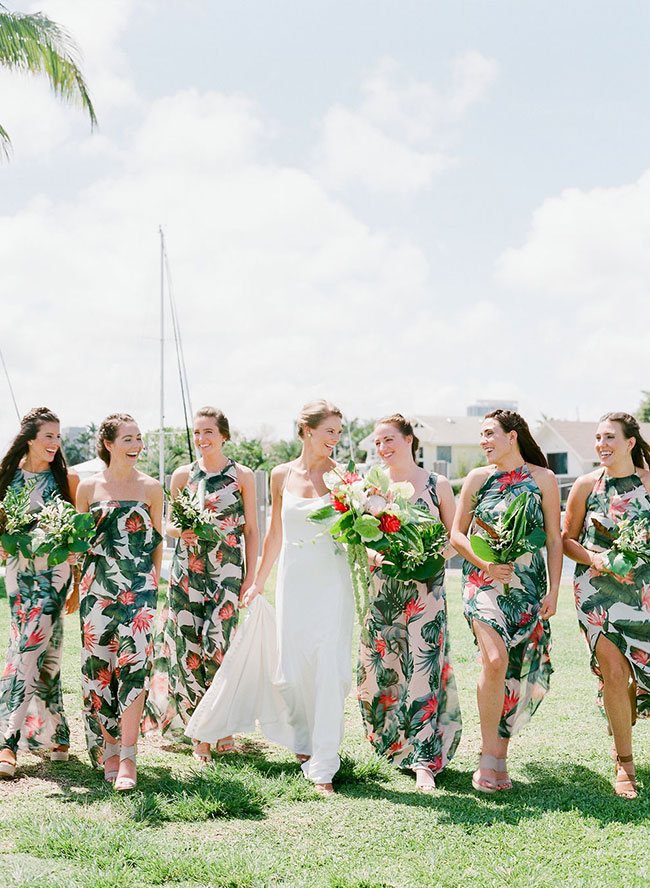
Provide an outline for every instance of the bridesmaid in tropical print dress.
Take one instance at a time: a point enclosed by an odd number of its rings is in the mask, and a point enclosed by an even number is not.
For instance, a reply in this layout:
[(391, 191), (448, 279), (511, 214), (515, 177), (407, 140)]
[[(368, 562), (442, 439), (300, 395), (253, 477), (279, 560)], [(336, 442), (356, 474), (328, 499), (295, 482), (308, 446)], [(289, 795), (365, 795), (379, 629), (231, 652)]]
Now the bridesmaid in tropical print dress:
[[(481, 670), (477, 690), (482, 742), (480, 765), (471, 780), (476, 791), (489, 793), (513, 788), (507, 772), (506, 759), (510, 738), (526, 724), (547, 692), (552, 671), (550, 660), (550, 628), (547, 621), (556, 611), (562, 561), (562, 544), (560, 532), (560, 502), (557, 482), (524, 419), (513, 411), (498, 409), (487, 414), (481, 428), (481, 444), (489, 465), (472, 470), (463, 483), (452, 535), (452, 544), (464, 558), (462, 583), (464, 612), (481, 653)], [(540, 549), (521, 556), (512, 564), (498, 564), (482, 560), (472, 550), (469, 538), (475, 516), (492, 527), (515, 498), (528, 491), (528, 525), (543, 527), (546, 533), (548, 575)]]
[(108, 466), (105, 470), (79, 483), (77, 506), (80, 512), (89, 511), (95, 519), (96, 532), (91, 549), (84, 561), (80, 590), (80, 614), (82, 634), (82, 683), (86, 737), (92, 764), (103, 763), (105, 778), (121, 791), (133, 789), (136, 782), (136, 750), (153, 648), (152, 635), (162, 554), (161, 531), (163, 492), (159, 482), (137, 470), (136, 463), (143, 447), (142, 437), (134, 419), (129, 414), (112, 414), (103, 421), (98, 432), (98, 454)]
[[(373, 575), (374, 594), (361, 636), (358, 676), (358, 696), (367, 737), (377, 752), (387, 756), (397, 767), (415, 771), (417, 789), (427, 792), (435, 788), (435, 777), (450, 761), (460, 741), (462, 725), (458, 696), (450, 655), (443, 565), (438, 575), (427, 582), (401, 581), (383, 574), (380, 567), (381, 555), (374, 559), (379, 566)], [(452, 489), (446, 478), (420, 468), (415, 462), (418, 445), (412, 426), (400, 413), (379, 420), (374, 431), (377, 452), (385, 464), (391, 481), (410, 481), (416, 492), (415, 505), (428, 510), (451, 531), (455, 507)]]
[(626, 576), (620, 577), (607, 571), (602, 556), (613, 545), (609, 534), (623, 519), (650, 518), (650, 470), (650, 445), (643, 439), (637, 420), (627, 413), (607, 413), (597, 427), (595, 446), (601, 464), (596, 470), (577, 479), (569, 495), (563, 535), (565, 552), (576, 564), (574, 579), (575, 599), (580, 627), (590, 648), (592, 670), (599, 678), (598, 697), (607, 717), (609, 730), (613, 735), (616, 764), (615, 793), (631, 800), (637, 795), (632, 747), (632, 728), (637, 716), (650, 716), (650, 564), (640, 561)]
[[(5, 580), (10, 609), (10, 642), (0, 686), (0, 778), (14, 777), (18, 748), (40, 749), (49, 748), (52, 761), (64, 761), (68, 759), (69, 730), (64, 713), (60, 675), (63, 651), (63, 610), (70, 583), (70, 565), (66, 563), (48, 568), (46, 555), (29, 560), (19, 553), (7, 560)], [(33, 481), (30, 512), (35, 513), (57, 496), (72, 503), (78, 480), (77, 475), (68, 471), (60, 442), (60, 427), (58, 417), (46, 407), (32, 409), (23, 419), (20, 430), (0, 464), (0, 500), (10, 487), (18, 489)], [(8, 558), (0, 545), (0, 558)]]
[[(185, 488), (197, 493), (206, 508), (219, 517), (218, 526), (226, 535), (225, 540), (217, 543), (199, 540), (191, 530), (182, 531), (169, 520), (166, 526), (167, 534), (179, 538), (173, 557), (166, 603), (161, 616), (161, 628), (156, 638), (154, 668), (143, 726), (145, 730), (161, 729), (181, 734), (212, 681), (235, 633), (238, 621), (240, 598), (252, 583), (257, 560), (258, 544), (254, 474), (250, 469), (234, 462), (223, 453), (223, 444), (230, 439), (229, 421), (222, 412), (213, 407), (199, 409), (194, 418), (194, 443), (200, 455), (199, 461), (176, 468), (171, 481), (172, 498)], [(197, 761), (206, 762), (210, 760), (210, 744), (196, 743), (192, 754)], [(234, 747), (231, 736), (217, 742), (216, 752), (226, 752)]]

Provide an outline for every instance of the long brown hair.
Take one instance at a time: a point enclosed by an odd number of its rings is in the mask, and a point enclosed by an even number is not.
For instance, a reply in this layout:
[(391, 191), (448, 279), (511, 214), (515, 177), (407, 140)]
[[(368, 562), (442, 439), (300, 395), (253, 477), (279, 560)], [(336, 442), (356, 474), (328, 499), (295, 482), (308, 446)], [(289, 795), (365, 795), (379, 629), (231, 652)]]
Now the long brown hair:
[[(47, 407), (36, 407), (22, 417), (20, 429), (10, 446), (0, 464), (0, 498), (3, 498), (15, 475), (21, 461), (28, 454), (29, 442), (35, 439), (42, 425), (49, 422), (60, 423), (57, 415)], [(60, 446), (50, 465), (50, 469), (57, 485), (61, 497), (72, 504), (68, 479), (67, 464), (63, 451)]]
[(609, 421), (620, 423), (625, 439), (635, 438), (635, 445), (630, 453), (635, 467), (643, 469), (646, 465), (650, 469), (650, 445), (644, 439), (641, 433), (639, 424), (635, 417), (630, 414), (623, 412), (609, 412), (601, 417), (600, 422)]
[(525, 462), (542, 467), (548, 468), (547, 460), (531, 433), (528, 424), (521, 415), (513, 411), (498, 408), (486, 414), (484, 419), (491, 418), (496, 419), (505, 432), (515, 431), (520, 452)]

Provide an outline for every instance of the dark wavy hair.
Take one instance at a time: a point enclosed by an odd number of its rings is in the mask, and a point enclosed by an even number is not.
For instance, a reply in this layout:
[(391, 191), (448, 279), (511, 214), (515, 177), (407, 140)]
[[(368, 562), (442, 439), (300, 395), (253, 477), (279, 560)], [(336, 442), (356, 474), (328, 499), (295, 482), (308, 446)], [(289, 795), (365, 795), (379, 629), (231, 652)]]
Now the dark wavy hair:
[(419, 446), (419, 440), (415, 434), (412, 423), (400, 413), (396, 413), (382, 418), (375, 424), (375, 427), (382, 423), (394, 425), (404, 437), (412, 436), (412, 442), (411, 449), (414, 460), (417, 459), (417, 453)]
[[(28, 453), (29, 443), (35, 439), (42, 425), (46, 423), (60, 423), (57, 415), (47, 407), (36, 407), (22, 417), (20, 429), (2, 460), (0, 464), (0, 498), (3, 498), (16, 473), (21, 461)], [(59, 448), (50, 465), (50, 469), (57, 485), (59, 492), (63, 500), (73, 503), (69, 488), (67, 464), (62, 448)]]
[(548, 468), (547, 460), (531, 433), (528, 424), (521, 415), (513, 411), (498, 408), (487, 413), (484, 418), (492, 418), (496, 419), (505, 432), (515, 431), (520, 452), (525, 462), (542, 467)]
[(631, 452), (631, 456), (635, 467), (643, 469), (646, 465), (650, 470), (650, 445), (644, 439), (641, 433), (639, 424), (636, 418), (629, 413), (621, 412), (609, 412), (601, 417), (600, 422), (607, 421), (618, 422), (622, 429), (625, 439), (635, 438), (635, 444)]
[(106, 417), (101, 423), (97, 433), (97, 442), (96, 449), (98, 455), (108, 467), (110, 464), (110, 452), (105, 445), (105, 441), (113, 442), (116, 438), (120, 427), (123, 423), (130, 422), (135, 422), (134, 418), (129, 414), (123, 413), (114, 413)]

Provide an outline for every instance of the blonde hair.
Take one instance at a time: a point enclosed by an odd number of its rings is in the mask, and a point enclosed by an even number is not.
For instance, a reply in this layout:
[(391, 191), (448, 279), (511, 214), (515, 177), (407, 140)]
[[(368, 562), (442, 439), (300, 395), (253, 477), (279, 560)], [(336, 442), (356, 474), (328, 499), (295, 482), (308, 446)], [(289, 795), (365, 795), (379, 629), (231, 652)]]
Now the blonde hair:
[(304, 438), (305, 428), (316, 429), (321, 422), (331, 416), (336, 416), (342, 420), (343, 416), (341, 410), (331, 402), (325, 399), (316, 399), (304, 405), (299, 415), (297, 422), (297, 432), (300, 439)]

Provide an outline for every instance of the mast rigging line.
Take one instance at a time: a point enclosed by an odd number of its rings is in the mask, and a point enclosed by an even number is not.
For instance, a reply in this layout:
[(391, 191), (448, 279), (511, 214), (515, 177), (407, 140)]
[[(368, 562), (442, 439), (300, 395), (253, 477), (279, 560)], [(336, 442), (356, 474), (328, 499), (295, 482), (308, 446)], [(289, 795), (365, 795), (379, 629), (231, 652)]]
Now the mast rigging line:
[(6, 363), (4, 357), (3, 353), (0, 347), (0, 360), (2, 364), (10, 393), (16, 413), (17, 417), (20, 423), (21, 417), (20, 412), (17, 403), (11, 381)]
[(191, 463), (193, 458), (192, 439), (189, 425), (188, 410), (192, 414), (192, 408), (189, 391), (189, 387), (180, 330), (180, 326), (174, 293), (169, 258), (163, 242), (162, 249), (162, 259), (167, 281), (167, 287), (175, 346), (185, 426), (189, 459)]

